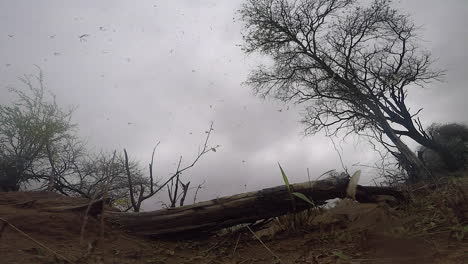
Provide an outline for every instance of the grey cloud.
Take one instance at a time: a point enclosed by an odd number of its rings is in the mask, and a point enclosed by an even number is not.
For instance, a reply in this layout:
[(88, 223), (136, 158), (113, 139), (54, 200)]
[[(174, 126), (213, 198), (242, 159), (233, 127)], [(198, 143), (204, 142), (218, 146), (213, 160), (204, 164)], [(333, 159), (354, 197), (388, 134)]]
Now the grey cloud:
[[(247, 57), (238, 46), (241, 42), (241, 23), (233, 18), (242, 1), (76, 1), (29, 1), (0, 1), (0, 44), (0, 103), (7, 103), (11, 98), (5, 86), (21, 86), (16, 78), (25, 73), (34, 73), (36, 64), (43, 68), (48, 88), (57, 94), (58, 102), (63, 105), (80, 105), (74, 117), (80, 128), (80, 135), (89, 139), (90, 145), (97, 149), (127, 148), (133, 157), (142, 160), (143, 165), (149, 161), (152, 148), (159, 139), (162, 143), (158, 155), (157, 171), (161, 177), (170, 173), (179, 154), (188, 162), (195, 154), (212, 120), (215, 128), (211, 143), (222, 145), (218, 152), (209, 154), (186, 176), (191, 178), (194, 184), (206, 180), (206, 188), (199, 196), (204, 199), (281, 184), (277, 161), (282, 163), (294, 182), (307, 180), (306, 167), (310, 168), (312, 178), (329, 169), (340, 169), (340, 162), (331, 142), (320, 133), (312, 137), (301, 137), (302, 126), (298, 123), (300, 108), (288, 107), (278, 102), (256, 98), (248, 87), (241, 85), (251, 68), (261, 60), (256, 56)], [(416, 89), (410, 95), (412, 108), (424, 107), (422, 117), (425, 124), (442, 120), (468, 122), (466, 111), (468, 60), (465, 49), (468, 45), (467, 25), (468, 5), (465, 1), (406, 1), (400, 1), (402, 8), (412, 13), (416, 23), (425, 25), (422, 31), (423, 44), (439, 59), (437, 65), (448, 70), (445, 82), (432, 84), (424, 89)], [(343, 145), (344, 162), (351, 169), (358, 169), (351, 164), (372, 162), (374, 155), (363, 141), (357, 144), (351, 137)], [(363, 182), (371, 180), (372, 175), (369, 171), (363, 178)], [(78, 39), (82, 34), (88, 34), (85, 42)]]

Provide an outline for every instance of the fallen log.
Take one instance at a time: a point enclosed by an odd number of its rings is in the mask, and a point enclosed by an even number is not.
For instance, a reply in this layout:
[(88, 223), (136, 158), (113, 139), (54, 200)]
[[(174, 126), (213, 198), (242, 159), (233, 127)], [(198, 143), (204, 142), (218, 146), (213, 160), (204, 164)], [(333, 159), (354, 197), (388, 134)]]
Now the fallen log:
[[(129, 213), (117, 212), (106, 212), (106, 219), (112, 223), (120, 225), (131, 233), (148, 236), (155, 236), (194, 231), (199, 232), (209, 232), (227, 227), (245, 223), (252, 223), (258, 220), (279, 216), (292, 212), (291, 196), (286, 187), (283, 185), (258, 191), (228, 196), (181, 207), (148, 212)], [(317, 205), (321, 205), (330, 199), (346, 197), (346, 190), (349, 180), (348, 178), (336, 178), (290, 185), (295, 192), (299, 192), (305, 195)], [(392, 196), (399, 200), (403, 198), (402, 193), (387, 187), (373, 187), (357, 186), (356, 200), (362, 202), (375, 202), (380, 195)], [(304, 210), (310, 208), (310, 204), (296, 198), (295, 205), (297, 211)]]
[[(78, 211), (82, 211), (84, 212), (90, 205), (90, 208), (88, 214), (94, 216), (101, 214), (102, 210), (102, 205), (104, 201), (103, 199), (99, 199), (92, 202), (91, 205), (89, 203), (85, 203), (78, 205), (70, 206), (66, 206), (48, 207), (41, 209), (41, 211), (56, 212), (64, 212), (71, 211), (69, 212)], [(108, 202), (106, 199), (106, 203)]]

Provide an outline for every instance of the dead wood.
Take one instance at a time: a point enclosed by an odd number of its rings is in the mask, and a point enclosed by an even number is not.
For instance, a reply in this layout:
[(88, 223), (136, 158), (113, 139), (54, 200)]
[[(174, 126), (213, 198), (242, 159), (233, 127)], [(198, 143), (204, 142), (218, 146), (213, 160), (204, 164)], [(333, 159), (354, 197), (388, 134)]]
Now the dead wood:
[(49, 207), (41, 209), (43, 211), (53, 212), (57, 212), (76, 211), (74, 212), (86, 211), (86, 210), (89, 205), (90, 207), (88, 214), (94, 216), (101, 214), (103, 206), (103, 199), (97, 199), (99, 200), (92, 201), (90, 205), (90, 203), (85, 203), (81, 205), (69, 206), (65, 206)]
[[(229, 196), (185, 206), (148, 212), (131, 213), (111, 212), (106, 212), (108, 221), (120, 225), (131, 233), (148, 236), (153, 236), (195, 231), (200, 232), (209, 232), (226, 227), (247, 223), (252, 223), (258, 220), (280, 216), (292, 212), (291, 199), (286, 186), (283, 185), (258, 191)], [(305, 195), (317, 205), (323, 205), (328, 199), (345, 198), (349, 179), (344, 177), (337, 179), (329, 179), (312, 182), (308, 182), (291, 185), (292, 189)], [(401, 193), (393, 189), (385, 187), (375, 187), (357, 186), (356, 200), (360, 202), (377, 202), (379, 195), (388, 195), (400, 200), (404, 198)], [(298, 211), (310, 208), (310, 205), (300, 199), (296, 199), (296, 210)]]

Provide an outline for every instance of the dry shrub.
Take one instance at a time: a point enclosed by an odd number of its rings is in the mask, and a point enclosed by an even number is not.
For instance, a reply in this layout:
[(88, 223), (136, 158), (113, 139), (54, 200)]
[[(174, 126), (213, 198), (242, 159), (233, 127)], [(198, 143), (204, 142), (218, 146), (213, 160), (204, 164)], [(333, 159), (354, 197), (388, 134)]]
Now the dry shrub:
[(405, 221), (404, 225), (397, 227), (402, 231), (407, 231), (401, 233), (406, 236), (417, 236), (441, 233), (453, 233), (454, 230), (460, 230), (468, 225), (468, 177), (463, 177), (459, 178), (448, 178), (445, 183), (437, 185), (428, 185), (413, 189), (411, 194), (412, 199), (404, 208), (402, 217)]
[(292, 213), (275, 218), (274, 224), (278, 227), (278, 230), (291, 232), (302, 231), (309, 228), (311, 225), (314, 218), (322, 211), (319, 209), (314, 208), (296, 213)]
[(275, 238), (278, 234), (290, 234), (307, 231), (311, 228), (313, 220), (316, 216), (320, 214), (320, 210), (315, 208), (294, 213), (290, 213), (285, 215), (274, 218), (273, 221), (262, 227), (263, 228), (255, 232), (256, 236), (263, 240), (271, 240)]

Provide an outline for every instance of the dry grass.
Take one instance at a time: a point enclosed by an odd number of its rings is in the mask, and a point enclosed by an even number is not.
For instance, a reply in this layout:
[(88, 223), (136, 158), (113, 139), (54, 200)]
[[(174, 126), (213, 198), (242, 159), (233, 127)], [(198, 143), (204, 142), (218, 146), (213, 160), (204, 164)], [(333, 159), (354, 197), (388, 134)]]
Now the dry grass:
[(313, 220), (316, 216), (320, 214), (321, 209), (315, 208), (311, 208), (311, 209), (295, 213), (285, 215), (275, 218), (272, 225), (277, 227), (278, 232), (282, 231), (295, 232), (307, 230), (311, 227)]
[(440, 184), (436, 187), (430, 186), (421, 187), (411, 193), (412, 200), (401, 209), (401, 216), (405, 222), (401, 226), (395, 227), (392, 231), (396, 234), (403, 236), (422, 236), (446, 233), (455, 238), (460, 239), (464, 239), (460, 233), (468, 227), (468, 178), (465, 173), (465, 177), (449, 178), (442, 184)]
[[(435, 186), (419, 186), (409, 190), (409, 195), (411, 198), (407, 204), (398, 205), (398, 208), (390, 209), (392, 215), (394, 214), (397, 219), (388, 222), (389, 226), (385, 228), (385, 233), (393, 236), (405, 238), (430, 236), (440, 234), (447, 234), (451, 239), (462, 240), (468, 240), (468, 172), (462, 173), (458, 172), (457, 177), (450, 177)], [(326, 210), (315, 208), (296, 213), (293, 213), (278, 217), (264, 229), (257, 232), (263, 239), (271, 240), (278, 234), (291, 234), (305, 232), (312, 232), (319, 228), (314, 221), (318, 215), (320, 215)], [(351, 236), (353, 232), (347, 229), (334, 228), (333, 227), (325, 233), (334, 237)]]

